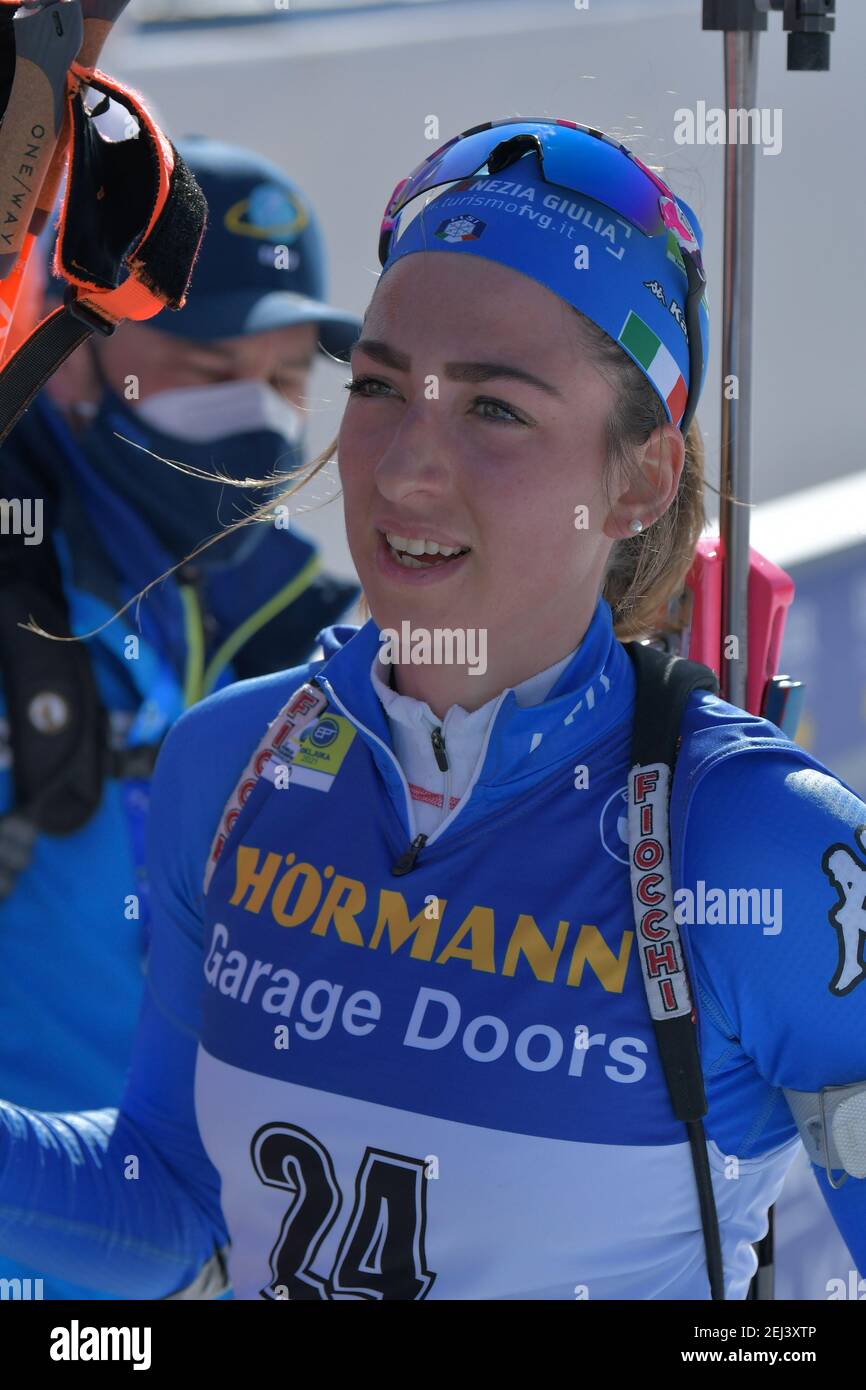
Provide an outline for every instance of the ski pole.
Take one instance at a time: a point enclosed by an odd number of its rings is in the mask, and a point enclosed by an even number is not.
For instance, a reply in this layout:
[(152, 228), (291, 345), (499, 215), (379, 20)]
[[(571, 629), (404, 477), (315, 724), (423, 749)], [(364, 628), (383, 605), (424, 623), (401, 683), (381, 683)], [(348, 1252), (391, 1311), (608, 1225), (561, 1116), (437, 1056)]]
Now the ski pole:
[[(794, 738), (804, 695), (802, 683), (775, 674), (786, 610), (793, 597), (793, 583), (785, 573), (749, 548), (750, 517), (753, 306), (755, 147), (750, 141), (730, 141), (724, 147), (724, 245), (722, 381), (737, 380), (737, 395), (722, 391), (720, 553), (722, 587), (717, 665), (724, 698), (733, 704), (770, 719)], [(758, 43), (770, 10), (783, 10), (788, 39), (787, 70), (829, 70), (829, 42), (835, 26), (835, 0), (703, 0), (702, 29), (723, 31), (726, 112), (756, 109)], [(749, 1298), (773, 1299), (773, 1207), (769, 1208), (767, 1236), (757, 1245), (758, 1266)]]

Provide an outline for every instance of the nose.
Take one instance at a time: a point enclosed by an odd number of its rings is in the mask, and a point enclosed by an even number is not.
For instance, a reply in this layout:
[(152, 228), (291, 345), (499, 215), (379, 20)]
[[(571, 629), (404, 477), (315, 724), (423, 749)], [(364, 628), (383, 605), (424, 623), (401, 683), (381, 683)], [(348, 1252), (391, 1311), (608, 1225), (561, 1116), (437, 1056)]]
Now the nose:
[(391, 501), (398, 502), (415, 495), (440, 497), (450, 490), (453, 477), (451, 454), (440, 402), (423, 400), (412, 404), (402, 415), (399, 425), (375, 469), (376, 484), (382, 496)]

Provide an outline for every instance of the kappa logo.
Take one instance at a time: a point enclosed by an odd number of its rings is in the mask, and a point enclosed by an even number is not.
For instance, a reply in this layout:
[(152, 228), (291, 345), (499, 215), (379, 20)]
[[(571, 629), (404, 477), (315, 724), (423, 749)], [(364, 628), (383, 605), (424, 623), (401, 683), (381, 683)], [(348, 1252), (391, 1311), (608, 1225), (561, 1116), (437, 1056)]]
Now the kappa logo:
[[(829, 986), (830, 992), (838, 996), (849, 994), (866, 976), (866, 961), (863, 956), (866, 945), (866, 865), (846, 844), (836, 843), (825, 849), (821, 862), (822, 869), (841, 895), (827, 915), (837, 934), (839, 957), (836, 973)], [(855, 831), (855, 837), (862, 853), (866, 856), (866, 825), (859, 825)]]
[(436, 237), (450, 243), (463, 242), (480, 238), (487, 226), (484, 221), (469, 214), (464, 214), (453, 218), (444, 220), (435, 231)]
[(643, 282), (644, 286), (656, 297), (663, 306), (668, 307), (663, 288), (659, 281), (655, 279), (651, 279)]

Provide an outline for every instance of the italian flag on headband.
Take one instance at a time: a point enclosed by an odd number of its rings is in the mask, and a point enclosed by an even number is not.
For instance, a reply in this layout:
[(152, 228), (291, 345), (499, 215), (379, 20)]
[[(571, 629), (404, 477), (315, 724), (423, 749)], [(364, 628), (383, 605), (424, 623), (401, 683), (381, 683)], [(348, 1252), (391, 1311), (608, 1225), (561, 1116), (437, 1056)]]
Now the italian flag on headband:
[(673, 356), (654, 332), (636, 313), (630, 310), (619, 335), (618, 340), (643, 368), (661, 396), (665, 399), (674, 423), (678, 423), (683, 417), (688, 397), (687, 387)]

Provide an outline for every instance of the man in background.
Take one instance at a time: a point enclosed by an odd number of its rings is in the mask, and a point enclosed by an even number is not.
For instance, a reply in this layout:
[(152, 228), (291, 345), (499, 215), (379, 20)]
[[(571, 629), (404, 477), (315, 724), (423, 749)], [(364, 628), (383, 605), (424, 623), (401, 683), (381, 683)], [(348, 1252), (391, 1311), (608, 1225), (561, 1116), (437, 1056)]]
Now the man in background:
[[(291, 528), (262, 521), (237, 529), (148, 593), (140, 607), (140, 627), (134, 606), (86, 643), (54, 643), (18, 627), (32, 615), (50, 633), (91, 631), (208, 537), (266, 501), (271, 489), (239, 489), (192, 477), (161, 459), (242, 479), (292, 474), (303, 461), (306, 426), (304, 405), (317, 349), (345, 361), (361, 321), (326, 303), (322, 238), (310, 203), (279, 168), (250, 151), (199, 137), (177, 144), (210, 204), (208, 225), (184, 310), (162, 313), (152, 325), (126, 322), (108, 339), (95, 335), (61, 365), (0, 450), (0, 496), (41, 499), (44, 533), (40, 544), (4, 535), (0, 565), (0, 1097), (24, 1106), (50, 1110), (98, 1109), (118, 1103), (136, 1026), (147, 956), (148, 916), (143, 850), (150, 775), (161, 741), (182, 710), (224, 684), (297, 665), (312, 655), (318, 630), (342, 617), (358, 595), (357, 587), (321, 572), (315, 546)], [(109, 1297), (96, 1291), (45, 1279), (44, 1298)], [(0, 1279), (41, 1278), (0, 1256)]]

